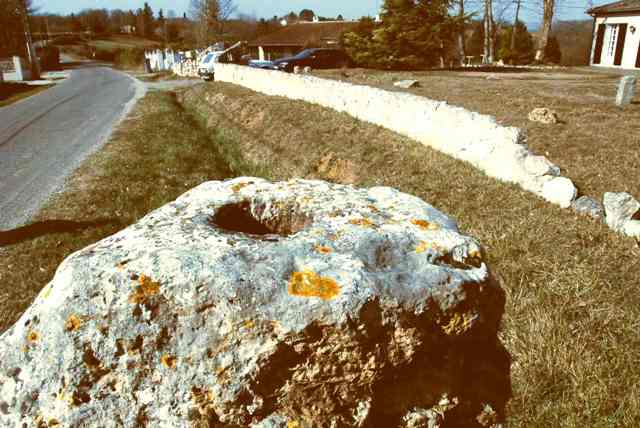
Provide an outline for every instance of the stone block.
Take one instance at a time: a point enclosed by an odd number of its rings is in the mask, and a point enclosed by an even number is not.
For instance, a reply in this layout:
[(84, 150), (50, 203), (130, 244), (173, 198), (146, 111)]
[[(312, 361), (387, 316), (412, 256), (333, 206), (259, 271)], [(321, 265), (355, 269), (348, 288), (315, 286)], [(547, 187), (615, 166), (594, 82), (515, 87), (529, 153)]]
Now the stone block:
[(618, 87), (616, 98), (616, 105), (623, 108), (631, 103), (635, 95), (637, 79), (637, 77), (633, 76), (625, 76), (620, 79)]

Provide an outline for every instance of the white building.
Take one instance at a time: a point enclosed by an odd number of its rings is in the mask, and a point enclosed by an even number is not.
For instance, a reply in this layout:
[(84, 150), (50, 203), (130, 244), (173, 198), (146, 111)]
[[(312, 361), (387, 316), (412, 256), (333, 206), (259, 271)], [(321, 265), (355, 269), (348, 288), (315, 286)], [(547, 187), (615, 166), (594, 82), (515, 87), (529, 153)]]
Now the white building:
[(590, 61), (590, 65), (602, 67), (612, 67), (624, 69), (640, 69), (640, 0), (624, 0), (592, 8), (588, 12), (594, 19), (594, 29)]

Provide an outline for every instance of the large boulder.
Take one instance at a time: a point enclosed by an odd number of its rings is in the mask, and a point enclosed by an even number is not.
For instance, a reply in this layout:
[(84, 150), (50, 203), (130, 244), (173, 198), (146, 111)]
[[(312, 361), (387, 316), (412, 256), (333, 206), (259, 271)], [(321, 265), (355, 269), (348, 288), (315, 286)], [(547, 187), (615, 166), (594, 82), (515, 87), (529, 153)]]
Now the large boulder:
[(316, 181), (270, 182), (252, 177), (204, 184), (150, 214), (136, 224), (67, 258), (21, 319), (0, 337), (0, 426), (119, 427), (336, 426), (422, 426), (420, 420), (468, 426), (490, 426), (500, 422), (509, 392), (509, 359), (496, 338), (505, 296), (488, 268), (482, 248), (475, 240), (460, 233), (454, 221), (419, 199), (385, 187), (362, 189)]

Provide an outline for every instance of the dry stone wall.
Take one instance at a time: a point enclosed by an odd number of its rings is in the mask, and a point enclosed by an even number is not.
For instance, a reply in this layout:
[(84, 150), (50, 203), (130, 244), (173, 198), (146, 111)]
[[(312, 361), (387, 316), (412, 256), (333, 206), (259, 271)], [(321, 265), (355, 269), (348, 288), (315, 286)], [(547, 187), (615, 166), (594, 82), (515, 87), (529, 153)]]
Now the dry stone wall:
[(493, 117), (473, 112), (438, 101), (406, 93), (388, 91), (371, 87), (324, 79), (307, 75), (298, 75), (226, 64), (216, 64), (216, 80), (240, 85), (261, 93), (305, 101), (324, 106), (397, 132), (453, 157), (470, 163), (492, 177), (508, 182), (513, 182), (547, 200), (567, 208), (576, 197), (577, 192), (571, 180), (559, 176), (561, 170), (544, 157), (535, 155), (528, 150), (523, 133), (519, 128), (501, 126)]

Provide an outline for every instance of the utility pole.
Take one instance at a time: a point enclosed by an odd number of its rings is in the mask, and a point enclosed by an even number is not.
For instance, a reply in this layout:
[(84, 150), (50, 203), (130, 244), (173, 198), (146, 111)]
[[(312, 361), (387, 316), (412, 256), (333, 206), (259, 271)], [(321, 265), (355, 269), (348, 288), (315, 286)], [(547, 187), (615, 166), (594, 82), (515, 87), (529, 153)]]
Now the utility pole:
[(25, 0), (19, 0), (19, 6), (21, 9), (20, 13), (22, 17), (23, 21), (24, 30), (25, 36), (26, 48), (30, 63), (31, 71), (31, 79), (36, 80), (40, 78), (40, 72), (36, 54), (33, 45), (28, 11), (26, 5)]

